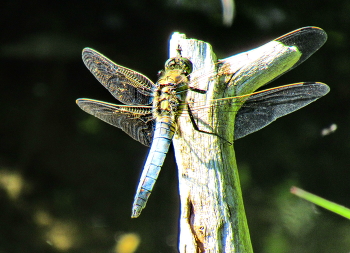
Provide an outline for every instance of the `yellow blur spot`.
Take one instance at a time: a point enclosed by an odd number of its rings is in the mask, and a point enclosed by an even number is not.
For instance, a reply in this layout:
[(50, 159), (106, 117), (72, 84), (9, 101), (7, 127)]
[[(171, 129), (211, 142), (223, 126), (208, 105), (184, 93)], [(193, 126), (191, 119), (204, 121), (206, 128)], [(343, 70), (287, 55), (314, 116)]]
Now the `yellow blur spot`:
[(19, 173), (3, 169), (4, 170), (0, 170), (0, 187), (4, 189), (12, 200), (17, 200), (20, 195), (24, 187), (24, 181), (22, 177)]
[(140, 243), (140, 239), (138, 235), (133, 233), (130, 233), (120, 236), (115, 247), (115, 253), (131, 253), (135, 252), (138, 247), (139, 243)]
[(78, 229), (74, 222), (68, 221), (63, 221), (53, 217), (50, 213), (42, 209), (38, 209), (34, 214), (33, 219), (37, 225), (43, 229), (45, 241), (54, 248), (60, 251), (65, 251), (70, 250), (76, 246), (79, 242)]
[(74, 246), (76, 235), (76, 231), (75, 227), (67, 223), (61, 222), (55, 222), (50, 228), (46, 234), (47, 243), (51, 245), (57, 249), (61, 251), (66, 251), (70, 249)]

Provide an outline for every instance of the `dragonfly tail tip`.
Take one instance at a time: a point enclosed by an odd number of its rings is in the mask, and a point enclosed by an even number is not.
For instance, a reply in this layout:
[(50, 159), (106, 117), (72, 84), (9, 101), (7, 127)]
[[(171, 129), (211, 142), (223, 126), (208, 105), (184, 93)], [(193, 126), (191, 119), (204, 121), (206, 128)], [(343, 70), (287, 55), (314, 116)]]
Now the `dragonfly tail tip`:
[(131, 218), (138, 218), (141, 213), (141, 210), (143, 209), (140, 209), (133, 207), (132, 212)]

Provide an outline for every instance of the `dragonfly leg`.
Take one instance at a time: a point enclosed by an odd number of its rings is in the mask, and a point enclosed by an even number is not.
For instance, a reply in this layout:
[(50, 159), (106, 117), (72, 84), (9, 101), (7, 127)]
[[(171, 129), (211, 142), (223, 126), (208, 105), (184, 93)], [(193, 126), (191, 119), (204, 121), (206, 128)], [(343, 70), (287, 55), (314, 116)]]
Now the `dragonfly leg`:
[(231, 145), (233, 144), (221, 136), (216, 133), (212, 132), (210, 132), (203, 130), (199, 129), (199, 128), (195, 120), (192, 112), (190, 107), (188, 103), (186, 103), (187, 108), (189, 116), (190, 119), (194, 129), (199, 132), (212, 135), (216, 136), (223, 140), (229, 144)]
[(189, 87), (190, 90), (201, 94), (206, 94), (207, 90), (200, 89), (192, 87)]

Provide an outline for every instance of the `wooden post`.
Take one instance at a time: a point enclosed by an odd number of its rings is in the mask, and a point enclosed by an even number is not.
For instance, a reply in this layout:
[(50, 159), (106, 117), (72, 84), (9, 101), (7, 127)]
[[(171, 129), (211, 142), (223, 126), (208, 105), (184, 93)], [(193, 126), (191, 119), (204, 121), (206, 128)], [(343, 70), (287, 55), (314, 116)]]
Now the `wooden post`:
[[(180, 236), (179, 249), (181, 253), (215, 252), (226, 253), (249, 253), (253, 252), (244, 208), (238, 172), (233, 145), (216, 136), (199, 132), (194, 129), (189, 117), (179, 117), (177, 134), (174, 139), (175, 154), (178, 168), (181, 207), (180, 218)], [(216, 57), (210, 45), (202, 41), (186, 38), (184, 34), (174, 33), (170, 42), (170, 57), (176, 56), (178, 45), (182, 47), (182, 56), (188, 58), (192, 61), (194, 70), (197, 74), (190, 77), (200, 88), (207, 91), (206, 95), (189, 91), (187, 97), (190, 102), (199, 102), (205, 105), (210, 105), (210, 100), (224, 96), (224, 89), (217, 79), (204, 79), (199, 77), (203, 74), (216, 71)], [(210, 124), (199, 124), (202, 129), (210, 132), (217, 130), (219, 135), (229, 141), (233, 141), (234, 113), (220, 113), (215, 107), (202, 112), (197, 118), (198, 122), (210, 122)]]

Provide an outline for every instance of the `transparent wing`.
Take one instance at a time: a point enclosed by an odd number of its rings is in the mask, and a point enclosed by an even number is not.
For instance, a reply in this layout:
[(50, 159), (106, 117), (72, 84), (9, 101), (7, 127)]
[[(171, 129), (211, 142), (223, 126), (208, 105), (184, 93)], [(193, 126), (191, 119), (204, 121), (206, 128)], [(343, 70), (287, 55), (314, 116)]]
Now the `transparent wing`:
[(94, 50), (89, 48), (85, 48), (82, 53), (82, 58), (85, 65), (101, 84), (117, 99), (123, 103), (127, 104), (144, 105), (150, 104), (153, 100), (153, 88), (155, 87), (154, 83), (145, 76), (135, 71), (116, 64), (103, 55)]
[(108, 123), (121, 129), (134, 139), (147, 146), (149, 146), (152, 141), (154, 129), (154, 121), (152, 115), (152, 110), (151, 106), (137, 106), (117, 105), (100, 101), (88, 99), (79, 99), (75, 101), (81, 109), (90, 114)]
[(282, 86), (267, 90), (263, 92), (254, 94), (250, 96), (237, 113), (235, 121), (235, 125), (234, 134), (236, 140), (249, 134), (257, 131), (263, 128), (279, 118), (295, 111), (313, 102), (319, 98), (327, 94), (330, 90), (328, 86), (322, 83), (313, 82), (315, 83), (300, 83), (284, 86)]
[(314, 53), (326, 42), (327, 38), (327, 34), (323, 29), (316, 27), (305, 27), (293, 31), (282, 36), (274, 40), (287, 46), (292, 47), (296, 47), (301, 53), (301, 57), (289, 70), (293, 69), (299, 65), (307, 59)]
[(242, 95), (250, 93), (262, 86), (274, 80), (283, 74), (299, 65), (307, 59), (321, 47), (325, 42), (327, 38), (327, 34), (320, 28), (316, 27), (304, 27), (291, 32), (259, 47), (218, 61), (218, 66), (217, 70), (201, 75), (196, 75), (196, 72), (202, 70), (196, 70), (189, 76), (192, 76), (190, 86), (196, 88), (206, 89), (204, 80), (209, 77), (216, 78), (222, 78), (221, 82), (229, 87), (227, 88), (236, 90), (230, 94)]
[[(208, 106), (204, 105), (197, 105), (197, 103), (189, 103), (192, 114), (200, 129), (217, 132), (210, 122), (206, 122), (203, 115), (216, 111), (219, 113), (226, 113), (234, 111), (237, 111), (235, 120), (234, 135), (235, 139), (241, 138), (249, 134), (257, 131), (263, 128), (279, 118), (295, 111), (313, 102), (319, 98), (325, 95), (330, 91), (329, 87), (325, 84), (317, 82), (305, 82), (286, 85), (260, 91), (250, 94), (241, 96), (218, 99), (211, 101)], [(189, 116), (186, 112), (182, 115)], [(220, 123), (224, 128), (225, 124)]]

